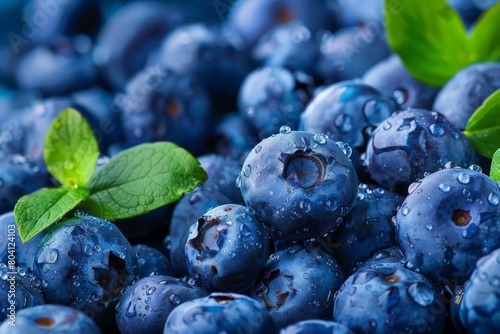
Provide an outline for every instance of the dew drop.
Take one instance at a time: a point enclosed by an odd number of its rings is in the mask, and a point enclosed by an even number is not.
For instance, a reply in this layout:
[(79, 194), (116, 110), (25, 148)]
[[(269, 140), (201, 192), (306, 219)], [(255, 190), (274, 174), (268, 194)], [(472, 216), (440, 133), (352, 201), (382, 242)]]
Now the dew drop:
[(318, 144), (322, 145), (326, 143), (328, 137), (324, 134), (320, 133), (319, 134), (315, 134), (313, 137), (313, 141), (317, 143)]
[(156, 289), (153, 285), (152, 287), (149, 288), (146, 292), (147, 295), (150, 295), (154, 293)]
[(432, 224), (426, 224), (425, 226), (427, 230), (431, 231), (433, 228)]
[(464, 184), (468, 184), (470, 181), (470, 177), (469, 175), (465, 173), (460, 173), (462, 174), (459, 174), (457, 178), (460, 183)]
[(136, 316), (136, 308), (135, 303), (131, 302), (129, 302), (129, 303), (126, 310), (125, 315), (126, 317), (131, 318), (135, 316)]
[(182, 300), (177, 294), (171, 294), (169, 297), (169, 299), (172, 304), (177, 305), (181, 304)]
[(286, 125), (284, 125), (280, 127), (279, 132), (282, 134), (287, 134), (291, 132), (291, 127)]
[(300, 200), (299, 207), (304, 213), (306, 213), (310, 212), (311, 208), (311, 204), (309, 200), (306, 199), (301, 201)]
[(498, 205), (500, 201), (500, 196), (494, 193), (490, 193), (488, 196), (488, 202), (492, 205)]
[(443, 136), (444, 134), (444, 129), (441, 125), (437, 124), (431, 124), (429, 127), (429, 129), (432, 135), (439, 137)]
[(411, 284), (408, 288), (408, 292), (411, 298), (419, 305), (423, 307), (429, 306), (433, 302), (435, 298), (433, 289), (424, 283), (418, 282)]
[(57, 261), (59, 253), (58, 252), (56, 249), (51, 249), (47, 254), (45, 258), (45, 263), (52, 264), (53, 264)]
[(450, 191), (451, 189), (452, 188), (448, 185), (444, 183), (440, 183), (438, 187), (440, 190), (446, 193)]

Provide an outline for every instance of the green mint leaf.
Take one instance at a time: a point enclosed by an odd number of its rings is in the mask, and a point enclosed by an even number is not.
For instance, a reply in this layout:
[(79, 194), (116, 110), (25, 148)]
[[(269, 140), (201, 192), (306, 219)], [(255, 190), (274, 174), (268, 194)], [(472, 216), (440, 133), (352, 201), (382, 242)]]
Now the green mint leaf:
[(82, 188), (63, 187), (65, 188), (43, 188), (31, 194), (21, 197), (14, 207), (14, 215), (21, 239), (24, 243), (28, 241), (45, 229), (58, 221), (68, 212), (74, 208), (82, 201), (88, 197), (89, 193), (87, 189)]
[(497, 149), (493, 156), (492, 161), (490, 172), (490, 177), (495, 180), (499, 182), (500, 182), (500, 148), (498, 149)]
[(44, 144), (44, 156), (49, 172), (63, 185), (74, 187), (85, 187), (94, 172), (99, 154), (98, 144), (90, 127), (84, 118), (75, 109), (64, 109), (52, 123), (47, 132)]
[(423, 1), (419, 0), (385, 0), (385, 22), (389, 45), (398, 54), (408, 71), (416, 78), (423, 82), (433, 86), (442, 86), (459, 70), (473, 63), (474, 59), (469, 47), (466, 29), (458, 13), (444, 0)]
[(495, 152), (500, 146), (500, 88), (487, 98), (483, 103), (472, 115), (469, 119), (464, 133), (477, 151), (486, 157), (491, 158)]
[(93, 215), (112, 220), (134, 217), (178, 200), (184, 193), (192, 191), (199, 184), (207, 180), (207, 174), (196, 159), (185, 150), (170, 142), (159, 142), (140, 145), (124, 151), (114, 157), (93, 175), (87, 186), (90, 191), (90, 197), (80, 206), (85, 210)]
[(484, 12), (482, 16), (478, 20), (473, 28), (470, 38), (472, 50), (474, 52), (477, 59), (484, 62), (489, 61), (500, 61), (500, 43), (498, 42), (500, 31), (500, 2), (494, 5)]

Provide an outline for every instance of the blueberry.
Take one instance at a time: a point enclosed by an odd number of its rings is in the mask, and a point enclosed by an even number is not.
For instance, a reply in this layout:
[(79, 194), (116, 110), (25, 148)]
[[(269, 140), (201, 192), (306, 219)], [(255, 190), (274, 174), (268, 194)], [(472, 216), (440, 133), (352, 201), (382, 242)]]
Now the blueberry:
[(189, 274), (187, 269), (185, 253), (185, 246), (188, 239), (190, 227), (196, 222), (198, 218), (211, 209), (220, 205), (232, 203), (226, 196), (207, 188), (198, 188), (191, 193), (184, 194), (174, 207), (171, 220), (169, 227), (169, 232), (165, 239), (165, 245), (169, 253), (169, 257), (174, 270), (178, 276), (184, 276)]
[(81, 0), (59, 1), (30, 0), (26, 5), (24, 11), (24, 21), (27, 25), (26, 30), (30, 32), (30, 36), (35, 42), (40, 43), (48, 42), (60, 36), (69, 36), (77, 34), (84, 34), (94, 38), (102, 22), (102, 14), (99, 0)]
[(180, 305), (173, 310), (168, 317), (164, 329), (164, 334), (200, 334), (235, 333), (274, 334), (276, 331), (274, 323), (269, 314), (259, 302), (247, 296), (234, 293), (213, 293), (208, 296), (185, 302)]
[(444, 327), (446, 312), (444, 304), (441, 299), (432, 282), (424, 276), (395, 263), (379, 263), (359, 270), (348, 278), (344, 283), (335, 298), (334, 319), (356, 333), (441, 333)]
[(24, 268), (5, 262), (0, 263), (0, 321), (15, 321), (17, 317), (17, 313), (21, 310), (35, 306), (45, 304), (45, 300), (41, 290), (42, 281), (37, 277), (28, 272)]
[(245, 79), (240, 89), (238, 99), (238, 110), (255, 129), (258, 133), (259, 138), (263, 139), (278, 132), (281, 126), (289, 126), (293, 130), (297, 130), (300, 119), (300, 115), (309, 101), (311, 85), (307, 85), (307, 76), (305, 82), (298, 76), (292, 72), (284, 68), (264, 67), (252, 71)]
[(344, 326), (339, 323), (334, 321), (320, 320), (304, 320), (290, 325), (280, 330), (279, 334), (351, 334), (354, 333)]
[(374, 253), (367, 259), (359, 264), (355, 270), (356, 271), (362, 268), (380, 263), (405, 263), (409, 269), (412, 269), (408, 263), (406, 263), (405, 258), (402, 252), (398, 246), (391, 246), (386, 248), (378, 250)]
[(105, 220), (91, 216), (82, 216), (57, 224), (40, 243), (35, 262), (35, 274), (46, 282), (42, 289), (48, 303), (54, 303), (73, 307), (90, 315), (101, 325), (105, 324), (112, 326), (113, 308), (122, 290), (128, 286), (136, 277), (138, 268), (137, 256), (132, 247), (115, 225)]
[(30, 157), (26, 157), (21, 155), (16, 154), (5, 157), (0, 155), (0, 214), (6, 213), (13, 210), (15, 205), (19, 198), (42, 188), (49, 184), (49, 178), (47, 173), (42, 166), (33, 161)]
[[(281, 132), (263, 140), (250, 152), (245, 161), (237, 181), (246, 205), (254, 209), (258, 218), (273, 231), (275, 238), (289, 240), (306, 240), (328, 232), (340, 225), (353, 206), (358, 186), (357, 174), (348, 157), (336, 143), (325, 135), (301, 131), (292, 131), (287, 127), (283, 127)], [(349, 153), (350, 147), (341, 146)]]
[(359, 263), (366, 260), (375, 252), (388, 247), (396, 245), (392, 220), (397, 211), (397, 207), (401, 205), (404, 199), (403, 195), (372, 185), (360, 184), (353, 209), (340, 226), (326, 236), (316, 238), (322, 248), (336, 258), (344, 273), (352, 273)]
[(487, 97), (500, 88), (500, 63), (494, 62), (488, 62), (486, 63), (479, 63), (471, 65), (459, 71), (442, 87), (435, 100), (432, 109), (441, 113), (459, 130), (464, 130), (469, 119), (474, 112), (483, 102)]
[(160, 141), (171, 141), (193, 153), (202, 149), (204, 142), (208, 135), (211, 121), (211, 103), (205, 88), (195, 79), (186, 75), (175, 74), (169, 70), (159, 66), (151, 66), (144, 69), (135, 76), (127, 85), (126, 93), (117, 95), (115, 105), (122, 113), (123, 127), (128, 146), (132, 146), (147, 142)]
[(384, 1), (380, 0), (365, 1), (363, 0), (326, 0), (327, 5), (331, 8), (335, 19), (341, 27), (346, 27), (367, 24), (374, 24), (378, 23), (381, 25), (384, 19)]
[(252, 53), (254, 59), (258, 61), (261, 66), (286, 68), (307, 73), (313, 75), (315, 63), (319, 54), (319, 44), (315, 37), (307, 27), (300, 21), (293, 21), (293, 22), (277, 25), (264, 34), (259, 40)]
[(500, 326), (500, 321), (498, 314), (500, 307), (500, 249), (497, 249), (479, 259), (472, 274), (465, 287), (465, 289), (459, 309), (459, 314), (461, 322), (465, 328), (469, 333), (497, 333)]
[(9, 257), (14, 258), (15, 264), (30, 272), (33, 270), (33, 265), (38, 246), (46, 233), (45, 231), (39, 234), (29, 241), (23, 243), (19, 235), (18, 228), (15, 220), (13, 211), (10, 211), (1, 215), (0, 216), (0, 262), (8, 263)]
[(134, 1), (118, 7), (100, 28), (93, 52), (93, 59), (110, 86), (115, 90), (123, 90), (127, 82), (146, 65), (148, 57), (159, 48), (162, 40), (172, 29), (186, 21), (186, 15), (176, 5), (150, 1)]
[(302, 114), (299, 127), (301, 130), (324, 134), (337, 141), (343, 141), (355, 148), (360, 148), (362, 153), (366, 144), (366, 140), (364, 134), (367, 128), (377, 126), (399, 108), (395, 99), (391, 96), (379, 90), (360, 81), (343, 81), (326, 87), (315, 96)]
[(405, 67), (400, 58), (396, 55), (391, 55), (390, 57), (378, 63), (365, 72), (362, 79), (364, 83), (368, 84), (386, 93), (394, 96), (402, 109), (410, 108), (416, 108), (431, 109), (436, 95), (440, 89), (429, 86), (414, 78)]
[(236, 2), (233, 7), (227, 14), (227, 25), (241, 36), (246, 46), (250, 47), (254, 46), (263, 35), (272, 28), (280, 24), (288, 23), (294, 21), (301, 21), (313, 34), (321, 29), (327, 27), (325, 12), (325, 6), (322, 0), (271, 0), (242, 0)]
[(249, 151), (258, 143), (256, 131), (239, 112), (233, 111), (234, 112), (229, 112), (220, 119), (217, 124), (213, 135), (209, 138), (211, 146), (215, 152), (222, 155), (231, 157), (239, 161), (243, 162)]
[(171, 265), (169, 259), (160, 251), (152, 247), (142, 244), (138, 244), (133, 246), (134, 251), (137, 255), (138, 261), (138, 269), (137, 273), (139, 278), (147, 277), (153, 275), (172, 275)]
[(163, 66), (170, 69), (175, 73), (184, 75), (189, 74), (197, 77), (214, 98), (235, 100), (239, 88), (244, 78), (253, 68), (252, 64), (247, 57), (224, 31), (219, 25), (214, 26), (198, 22), (179, 26), (169, 33), (163, 41), (158, 56), (159, 63)]
[(212, 292), (218, 291), (225, 292), (240, 292), (251, 285), (264, 267), (269, 254), (269, 240), (263, 225), (258, 221), (251, 210), (244, 206), (236, 204), (224, 204), (216, 207), (206, 212), (191, 226), (185, 249), (185, 253), (189, 274), (197, 280), (197, 284)]
[(345, 80), (350, 80), (361, 78), (366, 71), (379, 62), (387, 58), (391, 52), (384, 35), (383, 30), (378, 27), (374, 30), (369, 24), (357, 27), (349, 27), (343, 28), (334, 32), (327, 31), (322, 34), (319, 47), (320, 51), (316, 67), (317, 74), (329, 83)]
[(46, 95), (62, 95), (72, 92), (76, 90), (90, 87), (98, 82), (98, 73), (92, 61), (90, 51), (92, 46), (92, 42), (87, 36), (79, 35), (72, 38), (66, 37), (59, 37), (46, 44), (37, 46), (28, 52), (20, 59), (16, 72), (16, 81), (19, 88), (26, 90), (36, 90)]
[(252, 296), (265, 306), (278, 328), (282, 328), (302, 320), (316, 319), (321, 320), (332, 320), (334, 296), (344, 279), (341, 269), (333, 258), (319, 248), (304, 246), (298, 244), (277, 252), (271, 255), (252, 292)]
[(464, 134), (456, 128), (440, 113), (423, 109), (416, 109), (411, 108), (394, 113), (377, 127), (369, 141), (367, 147), (365, 160), (371, 177), (380, 185), (385, 188), (399, 191), (405, 193), (408, 186), (419, 178), (423, 178), (425, 173), (432, 173), (444, 167), (447, 162), (454, 161), (463, 166), (468, 166), (475, 162), (475, 152)]
[(219, 192), (230, 200), (233, 204), (243, 204), (243, 201), (240, 189), (236, 187), (235, 181), (241, 171), (242, 163), (230, 157), (226, 157), (218, 154), (206, 154), (198, 157), (197, 158), (202, 167), (208, 174), (208, 179), (200, 187), (205, 188), (209, 188), (209, 191)]
[(101, 334), (101, 330), (93, 320), (89, 316), (82, 312), (73, 308), (67, 306), (52, 304), (35, 306), (21, 310), (16, 313), (16, 317), (15, 326), (10, 325), (8, 321), (4, 321), (0, 327), (0, 334), (16, 334), (37, 333), (42, 334), (46, 333), (55, 334), (66, 334), (70, 333), (77, 334)]
[(477, 170), (452, 167), (431, 174), (412, 186), (412, 191), (406, 198), (396, 216), (396, 238), (407, 260), (412, 264), (422, 273), (438, 282), (447, 284), (452, 287), (465, 282), (471, 274), (478, 259), (500, 246), (500, 228), (498, 224), (498, 218), (500, 214), (500, 189), (497, 182)]
[(166, 321), (172, 310), (182, 303), (195, 299), (204, 297), (208, 294), (204, 289), (179, 279), (163, 275), (155, 275), (143, 278), (126, 288), (121, 297), (116, 309), (116, 321), (121, 334), (132, 333), (162, 333)]

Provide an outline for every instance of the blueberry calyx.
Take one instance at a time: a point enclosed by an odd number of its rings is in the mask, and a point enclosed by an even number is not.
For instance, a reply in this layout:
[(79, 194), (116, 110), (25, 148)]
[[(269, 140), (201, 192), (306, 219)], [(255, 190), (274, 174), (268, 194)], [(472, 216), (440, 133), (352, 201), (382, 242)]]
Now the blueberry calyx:
[[(198, 219), (195, 227), (198, 231), (197, 235), (188, 241), (191, 246), (196, 249), (201, 253), (203, 250), (203, 246), (210, 248), (208, 249), (218, 250), (217, 242), (216, 242), (219, 237), (220, 232), (224, 231), (226, 228), (221, 226), (217, 228), (211, 233), (207, 235), (207, 234), (211, 228), (220, 224), (221, 223), (221, 219), (212, 219), (207, 216), (203, 216)], [(217, 270), (212, 267), (212, 271), (217, 272)], [(212, 235), (212, 238), (208, 237)]]
[[(266, 306), (266, 307), (273, 308), (279, 310), (282, 305), (284, 305), (291, 293), (297, 292), (297, 289), (293, 288), (292, 282), (294, 277), (290, 275), (284, 274), (281, 270), (277, 269), (271, 271), (267, 273), (262, 277), (261, 282), (256, 290), (257, 294), (261, 294), (263, 300)], [(268, 296), (269, 290), (269, 283), (273, 281), (278, 275), (280, 279), (288, 278), (287, 287), (290, 290), (283, 292), (278, 288), (275, 292), (276, 305), (273, 305)]]
[(50, 327), (54, 326), (56, 322), (55, 322), (53, 318), (47, 317), (41, 317), (34, 320), (34, 321), (38, 326), (45, 327)]
[(313, 153), (309, 147), (302, 150), (299, 150), (292, 154), (282, 153), (280, 161), (282, 161), (284, 165), (283, 170), (283, 178), (290, 180), (294, 180), (298, 185), (304, 189), (311, 189), (316, 187), (324, 180), (326, 172), (326, 162), (324, 157), (314, 152)]
[(470, 223), (471, 219), (472, 221), (472, 215), (471, 217), (470, 211), (459, 209), (455, 209), (457, 210), (454, 210), (452, 219), (454, 223), (458, 226), (465, 226)]
[(104, 302), (110, 300), (117, 296), (120, 292), (124, 285), (125, 287), (126, 279), (129, 274), (126, 268), (125, 260), (122, 259), (113, 252), (110, 251), (108, 255), (108, 260), (107, 267), (93, 267), (94, 280), (98, 286), (100, 286), (103, 290), (103, 296), (100, 301)]

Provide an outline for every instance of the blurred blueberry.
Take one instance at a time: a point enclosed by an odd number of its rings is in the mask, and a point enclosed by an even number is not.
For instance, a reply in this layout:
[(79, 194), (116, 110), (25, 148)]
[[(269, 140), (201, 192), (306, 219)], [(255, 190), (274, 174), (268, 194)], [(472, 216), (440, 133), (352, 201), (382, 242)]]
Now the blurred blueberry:
[(366, 72), (362, 78), (363, 82), (376, 88), (384, 92), (389, 95), (393, 95), (403, 110), (409, 107), (418, 108), (431, 109), (435, 97), (439, 90), (438, 88), (432, 87), (425, 84), (412, 77), (400, 59), (397, 55), (391, 55), (390, 57), (376, 64)]
[(170, 262), (168, 258), (160, 251), (152, 247), (142, 244), (138, 244), (133, 246), (133, 248), (137, 255), (138, 261), (138, 277), (140, 278), (147, 277), (153, 275), (173, 275)]

